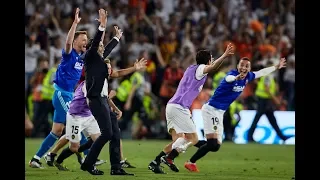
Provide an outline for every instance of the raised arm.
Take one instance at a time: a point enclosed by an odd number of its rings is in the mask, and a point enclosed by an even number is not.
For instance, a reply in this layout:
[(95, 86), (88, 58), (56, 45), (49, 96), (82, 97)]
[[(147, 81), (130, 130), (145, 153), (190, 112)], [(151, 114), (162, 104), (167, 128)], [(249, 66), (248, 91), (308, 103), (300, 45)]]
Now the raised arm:
[(89, 51), (97, 51), (104, 31), (105, 31), (107, 20), (106, 21), (107, 17), (107, 12), (103, 9), (99, 9), (99, 17), (98, 22), (99, 20), (100, 24), (94, 37), (92, 41), (91, 47), (89, 47)]
[(224, 54), (214, 61), (209, 65), (206, 65), (203, 71), (203, 74), (206, 74), (212, 72), (217, 71), (223, 62), (225, 58), (227, 58), (229, 56), (234, 54), (233, 46), (232, 46), (230, 42), (227, 47), (224, 53)]
[[(265, 76), (273, 72), (278, 69), (280, 69), (286, 67), (286, 60), (285, 58), (281, 58), (279, 63), (276, 65), (271, 66), (266, 68), (264, 68), (258, 71), (252, 72), (254, 75), (254, 79), (261, 78), (259, 77)], [(226, 76), (225, 80), (229, 83), (233, 82), (233, 81), (245, 78), (246, 77), (242, 74), (238, 74), (237, 76), (229, 75)]]
[(117, 26), (114, 26), (114, 28), (116, 32), (116, 36), (112, 38), (112, 39), (105, 47), (104, 54), (103, 52), (103, 57), (106, 58), (111, 52), (115, 46), (119, 43), (120, 39), (121, 38), (123, 33), (121, 29)]
[(273, 72), (278, 69), (280, 69), (286, 67), (286, 60), (285, 58), (281, 58), (278, 64), (265, 68), (262, 69), (258, 71), (253, 72), (255, 75), (255, 79), (259, 78), (263, 76), (265, 76)]
[(74, 37), (76, 30), (77, 26), (81, 19), (79, 16), (79, 12), (80, 10), (81, 9), (77, 8), (75, 13), (75, 17), (72, 25), (67, 35), (67, 37), (65, 46), (65, 50), (66, 54), (70, 54), (72, 50), (72, 48)]
[(143, 70), (145, 70), (147, 62), (148, 61), (143, 59), (145, 58), (143, 58), (138, 61), (138, 58), (132, 67), (128, 68), (115, 71), (114, 70), (110, 76), (112, 78), (117, 78), (125, 76), (136, 71)]

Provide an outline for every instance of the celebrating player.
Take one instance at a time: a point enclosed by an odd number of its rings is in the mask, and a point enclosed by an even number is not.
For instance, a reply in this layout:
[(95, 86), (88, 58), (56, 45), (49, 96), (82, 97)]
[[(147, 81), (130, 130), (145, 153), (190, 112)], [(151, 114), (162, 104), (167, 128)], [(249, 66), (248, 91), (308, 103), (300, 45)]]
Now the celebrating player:
[[(179, 170), (175, 165), (173, 159), (178, 156), (180, 152), (184, 152), (189, 146), (194, 145), (198, 142), (198, 136), (197, 138), (196, 128), (194, 123), (189, 109), (191, 105), (194, 100), (199, 94), (206, 80), (208, 73), (216, 71), (227, 57), (233, 54), (233, 48), (231, 44), (229, 44), (226, 49), (224, 53), (221, 57), (214, 61), (211, 54), (209, 50), (201, 50), (197, 52), (196, 59), (197, 64), (189, 66), (186, 70), (179, 84), (176, 92), (172, 98), (169, 101), (166, 107), (167, 128), (172, 137), (172, 142), (166, 146), (154, 160), (149, 164), (148, 168), (155, 173), (164, 173), (160, 167), (160, 163), (161, 161), (170, 167), (171, 170), (178, 172)], [(169, 152), (170, 152), (166, 157), (165, 155)]]
[[(91, 112), (87, 103), (86, 96), (87, 90), (86, 92), (85, 80), (78, 85), (75, 91), (75, 96), (70, 104), (70, 108), (67, 114), (66, 133), (66, 139), (68, 139), (70, 143), (70, 146), (63, 150), (54, 163), (55, 166), (60, 170), (67, 171), (68, 169), (64, 166), (62, 164), (63, 161), (74, 153), (83, 151), (90, 148), (92, 144), (100, 135), (100, 129), (98, 124)], [(133, 67), (116, 71), (112, 71), (111, 68), (110, 60), (105, 61), (108, 66), (108, 73), (110, 78), (118, 78), (129, 74), (135, 71), (144, 70), (146, 66), (147, 61), (142, 58), (142, 59), (136, 61)], [(112, 101), (110, 95), (112, 94), (112, 90), (109, 94), (108, 100), (113, 112), (110, 113), (111, 118), (120, 119), (122, 112), (116, 107)], [(87, 143), (82, 146), (80, 146), (81, 135), (79, 134), (83, 131), (91, 137)], [(110, 161), (117, 161), (116, 157), (110, 156)]]
[[(43, 168), (43, 167), (40, 161), (41, 157), (53, 146), (56, 141), (60, 137), (65, 126), (66, 118), (66, 114), (73, 96), (74, 89), (81, 75), (82, 69), (84, 63), (80, 56), (86, 51), (87, 37), (86, 31), (76, 31), (77, 24), (79, 23), (81, 19), (79, 15), (80, 10), (77, 7), (75, 14), (75, 18), (71, 27), (68, 33), (66, 42), (65, 47), (62, 51), (62, 58), (56, 72), (56, 76), (54, 81), (54, 85), (55, 91), (52, 100), (55, 111), (54, 110), (53, 123), (52, 130), (49, 135), (45, 138), (35, 156), (29, 161), (29, 166), (35, 168)], [(85, 143), (87, 138), (83, 137), (81, 143)], [(54, 154), (51, 154), (50, 158), (54, 158)], [(60, 142), (64, 145), (65, 142)]]
[(202, 108), (202, 114), (204, 126), (204, 131), (207, 141), (207, 143), (201, 146), (189, 161), (185, 162), (185, 168), (192, 172), (199, 172), (195, 162), (206, 155), (209, 151), (213, 152), (217, 152), (221, 146), (223, 133), (223, 115), (226, 110), (235, 99), (240, 95), (247, 84), (255, 79), (265, 76), (269, 74), (278, 69), (284, 68), (286, 64), (285, 58), (281, 58), (279, 64), (254, 72), (250, 72), (251, 68), (251, 64), (249, 59), (243, 56), (240, 60), (237, 66), (237, 69), (231, 70), (221, 82), (215, 91), (213, 95), (209, 100)]

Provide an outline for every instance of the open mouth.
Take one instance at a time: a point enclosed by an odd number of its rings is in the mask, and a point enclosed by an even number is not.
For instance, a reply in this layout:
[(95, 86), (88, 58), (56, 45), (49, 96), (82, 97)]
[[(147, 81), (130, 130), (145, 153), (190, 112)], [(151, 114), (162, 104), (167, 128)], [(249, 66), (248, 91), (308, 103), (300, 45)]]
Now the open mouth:
[(243, 74), (247, 73), (247, 70), (241, 70), (240, 72)]

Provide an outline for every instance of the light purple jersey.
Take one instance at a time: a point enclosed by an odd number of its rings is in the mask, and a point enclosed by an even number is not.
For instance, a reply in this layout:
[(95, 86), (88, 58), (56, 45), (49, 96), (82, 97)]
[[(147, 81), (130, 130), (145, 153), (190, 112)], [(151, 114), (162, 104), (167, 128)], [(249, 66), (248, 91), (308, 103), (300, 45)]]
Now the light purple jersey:
[(204, 75), (200, 80), (197, 80), (196, 76), (196, 72), (199, 65), (190, 65), (186, 70), (180, 82), (179, 83), (177, 90), (174, 95), (169, 101), (168, 103), (173, 104), (178, 104), (185, 108), (190, 108), (194, 100), (199, 94), (206, 80), (207, 76), (208, 75)]
[(85, 80), (78, 85), (78, 86), (75, 91), (73, 99), (70, 104), (69, 113), (69, 114), (74, 115), (75, 115), (83, 117), (87, 117), (92, 115), (92, 114), (86, 101), (86, 97), (84, 95), (83, 88)]

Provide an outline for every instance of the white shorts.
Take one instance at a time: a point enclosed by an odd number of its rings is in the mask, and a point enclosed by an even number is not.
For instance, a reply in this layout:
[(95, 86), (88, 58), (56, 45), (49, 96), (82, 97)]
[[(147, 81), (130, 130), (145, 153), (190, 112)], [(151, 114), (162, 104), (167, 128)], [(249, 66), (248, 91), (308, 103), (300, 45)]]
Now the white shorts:
[(84, 134), (89, 136), (92, 135), (100, 133), (100, 129), (98, 124), (94, 117), (94, 116), (83, 117), (79, 116), (71, 115), (68, 113), (67, 112), (66, 125), (66, 139), (68, 139), (70, 141), (75, 143), (80, 142), (81, 138), (81, 132), (83, 131)]
[(185, 108), (177, 104), (167, 104), (166, 109), (167, 131), (171, 134), (171, 130), (173, 129), (177, 132), (175, 133), (196, 133), (196, 127), (189, 109), (187, 108)]
[(223, 122), (224, 110), (217, 109), (207, 104), (204, 104), (202, 107), (202, 113), (204, 129), (204, 133), (205, 135), (208, 134), (217, 133), (218, 135), (218, 140), (221, 144), (224, 131)]

